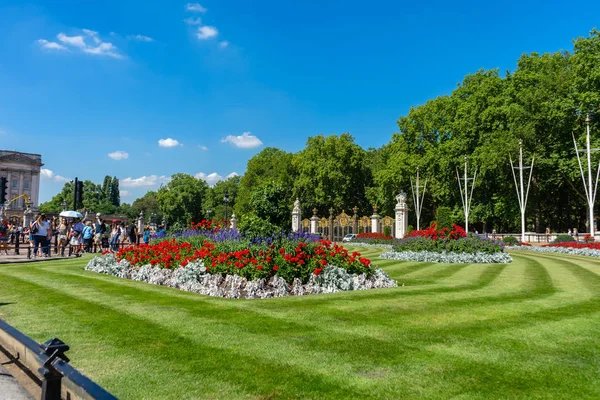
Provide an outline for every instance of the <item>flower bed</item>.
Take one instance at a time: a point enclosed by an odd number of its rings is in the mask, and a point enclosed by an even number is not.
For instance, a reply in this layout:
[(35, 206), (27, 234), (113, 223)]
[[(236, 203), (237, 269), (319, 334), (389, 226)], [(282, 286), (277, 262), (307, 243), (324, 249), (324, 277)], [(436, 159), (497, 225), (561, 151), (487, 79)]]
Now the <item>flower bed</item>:
[[(152, 283), (169, 281), (175, 270), (191, 268), (195, 288), (201, 293), (231, 297), (271, 297), (281, 295), (282, 291), (293, 294), (305, 294), (318, 293), (328, 287), (334, 287), (340, 290), (359, 290), (363, 288), (393, 287), (395, 283), (382, 271), (372, 266), (370, 260), (361, 256), (360, 252), (351, 252), (332, 242), (301, 233), (249, 238), (244, 237), (236, 231), (205, 223), (198, 223), (190, 229), (162, 240), (155, 240), (149, 245), (132, 246), (120, 250), (117, 254), (108, 253), (91, 261), (87, 269), (135, 279), (142, 273), (143, 280)], [(345, 283), (333, 284), (331, 278), (335, 276)], [(236, 287), (237, 292), (227, 286), (231, 281)], [(326, 270), (328, 278), (319, 278)], [(221, 290), (214, 289), (224, 285), (228, 288)], [(241, 290), (249, 285), (252, 290)], [(175, 275), (188, 274), (187, 270)], [(171, 282), (170, 287), (180, 287)]]
[(357, 235), (355, 242), (359, 243), (374, 244), (389, 244), (393, 241), (394, 237), (383, 233), (361, 233)]
[(444, 263), (505, 263), (513, 261), (509, 254), (503, 253), (503, 246), (501, 242), (475, 235), (468, 235), (460, 226), (453, 224), (451, 230), (446, 228), (437, 229), (434, 222), (429, 228), (409, 232), (404, 239), (394, 241), (393, 250), (384, 254), (380, 257), (397, 260), (437, 262)]
[(398, 252), (408, 251), (417, 252), (428, 251), (426, 252), (449, 253), (471, 253), (469, 254), (480, 253), (491, 254), (503, 252), (503, 245), (499, 242), (481, 237), (477, 236), (470, 236), (457, 239), (430, 239), (426, 237), (409, 237), (397, 242), (394, 246), (394, 250)]
[[(544, 253), (557, 253), (571, 255), (585, 256), (596, 257), (600, 257), (600, 249), (589, 247), (549, 245), (539, 247), (535, 246), (529, 247), (518, 246), (506, 247), (507, 250), (523, 250)], [(566, 244), (571, 244), (569, 243), (563, 243)]]
[(298, 278), (294, 278), (291, 283), (276, 274), (266, 278), (248, 279), (239, 275), (224, 275), (220, 273), (211, 273), (209, 268), (205, 267), (203, 261), (190, 262), (185, 266), (180, 266), (172, 269), (149, 265), (133, 266), (126, 260), (117, 261), (113, 254), (109, 253), (94, 258), (86, 265), (86, 270), (144, 282), (217, 297), (230, 298), (267, 298), (289, 296), (293, 295), (298, 296), (323, 293), (334, 293), (339, 291), (360, 290), (397, 287), (397, 283), (391, 279), (384, 271), (378, 268), (374, 268), (371, 274), (350, 274), (345, 269), (332, 265), (328, 265), (320, 269), (318, 274), (312, 273), (305, 284)]
[(466, 263), (470, 264), (475, 263), (487, 264), (492, 263), (508, 263), (512, 262), (512, 257), (508, 254), (503, 252), (489, 253), (478, 252), (468, 253), (441, 252), (423, 251), (404, 251), (400, 252), (394, 251), (389, 251), (382, 254), (379, 258), (406, 261), (416, 261), (442, 263)]

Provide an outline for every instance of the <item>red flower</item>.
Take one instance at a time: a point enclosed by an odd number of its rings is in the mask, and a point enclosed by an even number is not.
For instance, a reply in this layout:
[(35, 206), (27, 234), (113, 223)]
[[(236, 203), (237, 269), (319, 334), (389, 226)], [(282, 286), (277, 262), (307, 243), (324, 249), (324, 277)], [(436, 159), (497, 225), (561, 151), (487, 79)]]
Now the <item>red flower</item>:
[(276, 265), (274, 266), (273, 266), (272, 270), (275, 271), (276, 271), (280, 268)]
[(320, 275), (323, 269), (324, 268), (320, 267), (318, 268), (317, 268), (312, 272), (316, 275)]

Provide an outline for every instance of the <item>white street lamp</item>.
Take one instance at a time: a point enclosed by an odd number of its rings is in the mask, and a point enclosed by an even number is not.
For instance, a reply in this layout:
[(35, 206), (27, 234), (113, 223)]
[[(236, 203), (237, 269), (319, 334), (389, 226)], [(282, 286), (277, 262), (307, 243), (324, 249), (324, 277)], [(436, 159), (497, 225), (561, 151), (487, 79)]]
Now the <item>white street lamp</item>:
[[(415, 206), (415, 212), (417, 220), (417, 230), (420, 230), (420, 219), (423, 203), (426, 188), (427, 180), (425, 180), (425, 184), (422, 186), (419, 185), (419, 168), (417, 168), (416, 179), (416, 185), (413, 186), (412, 176), (411, 179), (411, 187), (413, 195), (413, 199)], [(421, 197), (418, 189), (423, 188), (422, 196)]]
[[(468, 234), (468, 221), (471, 204), (476, 176), (477, 174), (477, 167), (475, 170), (473, 178), (467, 178), (467, 156), (464, 156), (464, 178), (461, 178), (457, 167), (457, 177), (459, 185), (461, 196), (461, 200), (463, 204), (463, 208), (465, 216), (465, 230)], [(471, 189), (470, 194), (468, 188), (468, 181), (473, 181), (471, 185)], [(461, 179), (464, 180), (464, 187), (461, 181)]]
[(588, 182), (586, 183), (585, 175), (583, 170), (583, 166), (579, 154), (580, 150), (578, 149), (574, 134), (573, 135), (573, 139), (584, 187), (586, 197), (588, 201), (589, 215), (590, 234), (593, 238), (595, 236), (594, 217), (593, 215), (594, 211), (594, 206), (597, 190), (598, 179), (600, 172), (600, 164), (598, 167), (595, 184), (593, 183), (592, 176), (591, 153), (600, 150), (598, 149), (590, 149), (590, 114), (588, 113), (585, 120), (586, 124), (586, 146), (588, 174)]
[[(532, 156), (532, 163), (530, 167), (523, 167), (523, 151), (522, 140), (519, 140), (520, 154), (519, 163), (519, 167), (514, 167), (512, 157), (509, 158), (515, 183), (521, 214), (521, 242), (525, 242), (525, 212), (531, 180), (534, 162), (534, 158)], [(523, 172), (524, 169), (530, 169), (530, 172), (527, 187), (526, 193), (524, 193)], [(515, 169), (519, 169), (519, 183), (517, 183), (516, 175), (514, 171)]]

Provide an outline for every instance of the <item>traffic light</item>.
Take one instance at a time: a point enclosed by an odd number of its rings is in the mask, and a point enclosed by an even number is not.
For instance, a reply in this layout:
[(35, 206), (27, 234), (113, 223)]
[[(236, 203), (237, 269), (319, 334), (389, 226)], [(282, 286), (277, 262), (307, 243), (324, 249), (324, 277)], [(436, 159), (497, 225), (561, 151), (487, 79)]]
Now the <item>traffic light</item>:
[(73, 209), (76, 210), (78, 209), (78, 205), (82, 204), (83, 198), (83, 182), (79, 181), (78, 178), (75, 178), (74, 185), (74, 205)]
[(8, 191), (8, 182), (7, 178), (1, 176), (0, 181), (0, 203), (3, 204), (7, 201), (9, 200)]

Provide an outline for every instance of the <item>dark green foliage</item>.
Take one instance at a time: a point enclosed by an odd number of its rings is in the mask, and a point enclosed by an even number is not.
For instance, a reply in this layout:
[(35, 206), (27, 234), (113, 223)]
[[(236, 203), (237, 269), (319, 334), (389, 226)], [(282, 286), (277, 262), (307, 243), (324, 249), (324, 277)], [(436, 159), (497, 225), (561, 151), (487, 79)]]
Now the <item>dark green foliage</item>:
[(252, 195), (250, 203), (253, 212), (257, 217), (269, 222), (283, 229), (289, 229), (291, 222), (291, 205), (286, 201), (289, 197), (289, 191), (279, 184), (273, 181), (265, 183), (261, 186), (255, 189)]
[(560, 234), (551, 242), (554, 243), (560, 243), (571, 242), (575, 242), (575, 239), (571, 236), (567, 234)]
[(509, 246), (514, 246), (518, 244), (519, 242), (520, 241), (516, 238), (511, 236), (507, 236), (502, 239), (503, 244)]
[(168, 226), (178, 223), (180, 227), (187, 226), (192, 222), (197, 222), (205, 218), (202, 205), (207, 188), (206, 183), (188, 174), (179, 174), (173, 175), (169, 183), (161, 188), (156, 195), (158, 206), (161, 213), (166, 217)]
[(447, 228), (448, 230), (452, 230), (453, 219), (452, 218), (452, 211), (449, 207), (441, 206), (437, 208), (436, 226), (438, 230), (443, 228)]
[(257, 216), (255, 213), (250, 213), (243, 216), (240, 221), (238, 227), (239, 231), (244, 234), (251, 238), (256, 237), (269, 236), (281, 233), (282, 229), (278, 226), (273, 224), (266, 220)]

